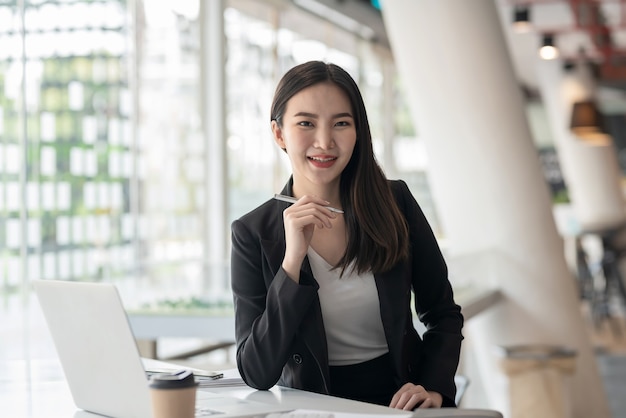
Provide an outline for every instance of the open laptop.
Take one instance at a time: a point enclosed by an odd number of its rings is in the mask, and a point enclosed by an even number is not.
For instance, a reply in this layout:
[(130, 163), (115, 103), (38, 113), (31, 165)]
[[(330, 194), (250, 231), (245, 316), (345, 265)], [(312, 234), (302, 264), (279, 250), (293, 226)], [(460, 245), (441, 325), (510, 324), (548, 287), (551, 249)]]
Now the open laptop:
[[(147, 376), (118, 291), (113, 284), (39, 280), (32, 283), (38, 298), (55, 346), (75, 404), (79, 409), (112, 417), (152, 418), (152, 410)], [(247, 416), (262, 416), (266, 413), (284, 411), (280, 406), (233, 398), (197, 390), (196, 416), (236, 417)]]

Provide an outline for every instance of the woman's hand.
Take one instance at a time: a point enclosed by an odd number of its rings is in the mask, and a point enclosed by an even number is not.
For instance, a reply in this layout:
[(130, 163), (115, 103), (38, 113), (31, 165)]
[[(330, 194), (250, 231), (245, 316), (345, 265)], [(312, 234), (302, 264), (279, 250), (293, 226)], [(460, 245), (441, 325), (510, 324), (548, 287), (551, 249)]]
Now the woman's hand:
[(325, 207), (330, 203), (316, 196), (303, 196), (295, 203), (286, 209), (283, 213), (286, 247), (285, 255), (282, 266), (290, 278), (298, 282), (302, 262), (306, 254), (314, 232), (315, 228), (332, 228), (331, 219), (336, 218), (336, 214)]
[(413, 410), (417, 405), (420, 408), (440, 408), (443, 401), (441, 394), (433, 391), (427, 391), (422, 385), (415, 385), (412, 383), (406, 383), (395, 393), (389, 406), (393, 408), (408, 410)]

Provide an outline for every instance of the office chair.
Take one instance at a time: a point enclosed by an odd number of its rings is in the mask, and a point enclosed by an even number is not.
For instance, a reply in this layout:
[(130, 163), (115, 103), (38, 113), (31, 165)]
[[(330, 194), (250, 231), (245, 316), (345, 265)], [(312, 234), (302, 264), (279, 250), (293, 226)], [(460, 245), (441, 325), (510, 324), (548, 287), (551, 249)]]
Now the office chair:
[(458, 407), (459, 406), (463, 396), (469, 384), (469, 378), (463, 375), (455, 375), (454, 380), (457, 389), (455, 399), (455, 403)]

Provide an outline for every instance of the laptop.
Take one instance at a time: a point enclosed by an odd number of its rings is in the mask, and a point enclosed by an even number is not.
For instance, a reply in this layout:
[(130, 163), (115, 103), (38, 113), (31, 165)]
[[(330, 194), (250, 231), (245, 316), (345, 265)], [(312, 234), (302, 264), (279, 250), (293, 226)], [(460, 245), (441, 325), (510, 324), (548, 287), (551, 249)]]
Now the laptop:
[[(113, 417), (152, 418), (152, 409), (147, 376), (119, 294), (116, 287), (109, 283), (93, 283), (50, 280), (36, 280), (33, 285), (49, 329), (75, 404), (81, 410)], [(285, 411), (280, 406), (245, 400), (198, 390), (196, 404), (196, 416), (235, 417), (263, 415), (267, 413)]]

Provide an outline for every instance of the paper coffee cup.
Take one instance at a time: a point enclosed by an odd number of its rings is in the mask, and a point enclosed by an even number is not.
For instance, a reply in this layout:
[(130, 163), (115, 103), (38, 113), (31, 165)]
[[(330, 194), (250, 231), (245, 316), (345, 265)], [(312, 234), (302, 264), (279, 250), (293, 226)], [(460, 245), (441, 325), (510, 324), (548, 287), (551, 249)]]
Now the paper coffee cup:
[(192, 372), (188, 370), (178, 372), (169, 374), (160, 374), (152, 376), (149, 383), (154, 418), (194, 418), (195, 414), (195, 406), (197, 385)]

